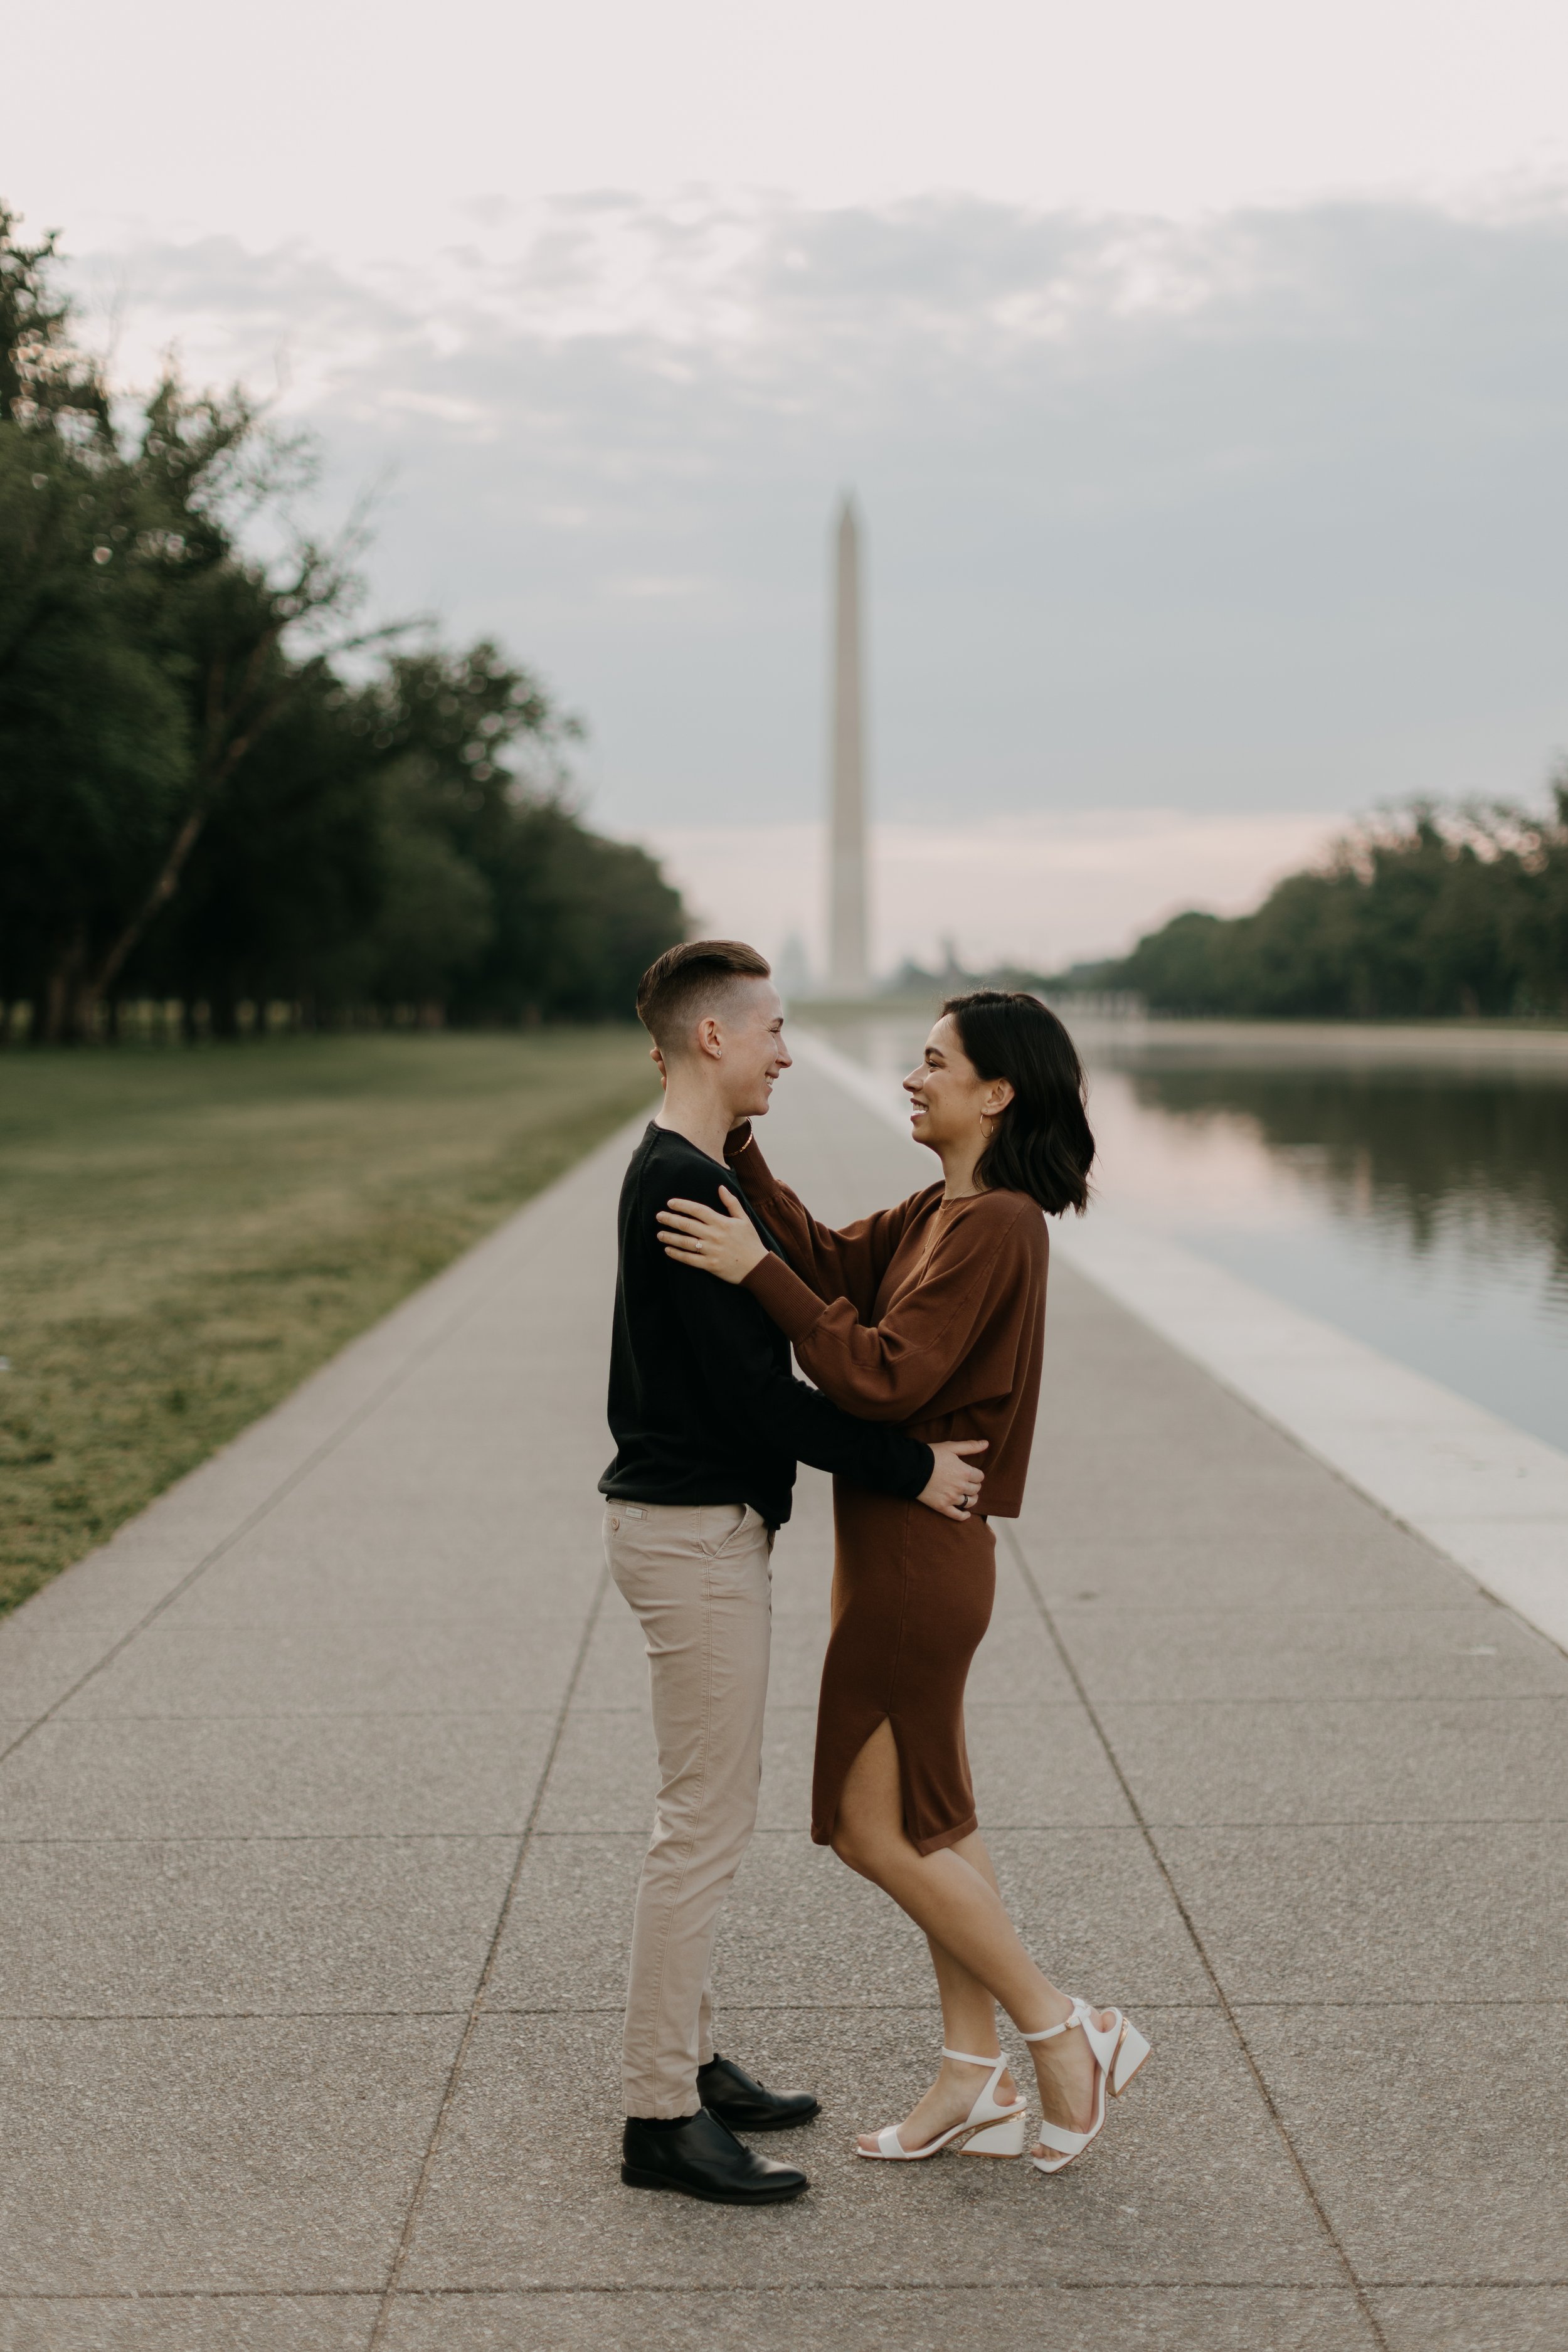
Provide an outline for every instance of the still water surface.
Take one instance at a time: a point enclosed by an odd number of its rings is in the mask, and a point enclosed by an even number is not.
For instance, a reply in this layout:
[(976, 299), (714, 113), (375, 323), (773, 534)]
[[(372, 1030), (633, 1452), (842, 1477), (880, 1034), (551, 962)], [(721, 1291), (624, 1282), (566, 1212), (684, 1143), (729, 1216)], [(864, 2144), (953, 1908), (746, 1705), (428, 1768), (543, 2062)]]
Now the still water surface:
[[(1473, 1061), (1370, 1064), (1349, 1057), (1204, 1048), (1085, 1024), (1078, 1034), (1089, 1072), (1100, 1197), (1280, 1298), (1317, 1315), (1558, 1446), (1568, 1448), (1568, 1057), (1555, 1066), (1478, 1068)], [(901, 1076), (917, 1058), (928, 1022), (891, 1013), (836, 1020), (822, 1031), (842, 1051), (880, 1073)]]

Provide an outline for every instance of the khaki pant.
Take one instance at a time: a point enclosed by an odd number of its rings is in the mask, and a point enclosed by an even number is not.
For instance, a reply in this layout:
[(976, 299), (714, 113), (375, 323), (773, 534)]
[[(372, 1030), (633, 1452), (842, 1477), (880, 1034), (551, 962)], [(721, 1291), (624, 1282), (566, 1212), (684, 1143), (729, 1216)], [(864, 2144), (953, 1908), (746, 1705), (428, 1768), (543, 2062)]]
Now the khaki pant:
[(647, 1644), (660, 1782), (653, 1832), (637, 1897), (624, 2043), (625, 2113), (673, 2119), (698, 2112), (696, 2070), (713, 2057), (710, 1961), (719, 1910), (752, 1832), (757, 1805), (771, 1629), (771, 1530), (751, 1507), (630, 1504), (612, 1499), (605, 1514), (605, 1541), (610, 1573), (641, 1623)]

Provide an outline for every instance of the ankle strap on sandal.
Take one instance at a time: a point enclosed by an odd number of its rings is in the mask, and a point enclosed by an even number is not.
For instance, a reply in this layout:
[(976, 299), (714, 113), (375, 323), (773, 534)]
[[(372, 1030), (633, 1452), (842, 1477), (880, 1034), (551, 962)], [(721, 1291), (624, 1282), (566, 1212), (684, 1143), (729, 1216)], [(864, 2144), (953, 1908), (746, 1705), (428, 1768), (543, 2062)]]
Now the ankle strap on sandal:
[(959, 2062), (997, 2070), (1004, 2068), (1005, 2064), (1005, 2053), (994, 2056), (984, 2056), (961, 2052), (943, 2046), (941, 2053), (942, 2057)]
[(1071, 2012), (1068, 2018), (1056, 2025), (1034, 2033), (1021, 2032), (1021, 2039), (1027, 2043), (1040, 2042), (1061, 2035), (1077, 2026), (1085, 2024), (1091, 2015), (1089, 2006), (1081, 1998), (1073, 1997)]

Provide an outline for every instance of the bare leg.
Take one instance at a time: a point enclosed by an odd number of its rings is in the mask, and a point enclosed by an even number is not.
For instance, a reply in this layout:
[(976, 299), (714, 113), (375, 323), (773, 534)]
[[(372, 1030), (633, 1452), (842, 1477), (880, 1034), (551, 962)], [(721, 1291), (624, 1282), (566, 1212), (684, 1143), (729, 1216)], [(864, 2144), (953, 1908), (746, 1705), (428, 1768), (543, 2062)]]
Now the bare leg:
[[(994, 2059), (999, 2053), (994, 2000), (983, 1984), (939, 1944), (928, 1937), (942, 2007), (945, 2047)], [(919, 2146), (966, 2114), (985, 2077), (983, 2069), (943, 2057), (937, 2084), (907, 2119), (907, 2145)], [(994, 2095), (999, 2103), (1009, 2104), (1018, 2095), (1010, 2068), (998, 2078)]]
[[(944, 2032), (984, 2032), (980, 2042), (953, 2042), (952, 2046), (987, 2051), (996, 2047), (993, 2003), (998, 2002), (1026, 2033), (1064, 2021), (1071, 2004), (1031, 1961), (1005, 1911), (984, 1845), (976, 1836), (927, 1856), (920, 1853), (904, 1833), (896, 1744), (889, 1722), (881, 1722), (846, 1776), (834, 1837), (835, 1850), (848, 1865), (887, 1891), (927, 1935), (942, 1993)], [(1092, 2119), (1094, 2063), (1083, 2036), (1075, 2031), (1033, 2049), (1042, 2107), (1048, 2120), (1084, 2130)], [(966, 2114), (983, 2078), (978, 2069), (944, 2060), (939, 2079), (900, 2129), (905, 2147), (921, 2147)]]
[[(994, 2057), (1000, 2053), (995, 2027), (995, 2001), (984, 1984), (937, 1940), (928, 1936), (927, 1939), (941, 1999), (944, 2042), (951, 2047)], [(975, 1868), (994, 1893), (1000, 1893), (987, 1850), (976, 1832), (949, 1849)], [(1017, 2095), (1010, 2070), (999, 2079), (994, 2095), (1005, 2103)]]

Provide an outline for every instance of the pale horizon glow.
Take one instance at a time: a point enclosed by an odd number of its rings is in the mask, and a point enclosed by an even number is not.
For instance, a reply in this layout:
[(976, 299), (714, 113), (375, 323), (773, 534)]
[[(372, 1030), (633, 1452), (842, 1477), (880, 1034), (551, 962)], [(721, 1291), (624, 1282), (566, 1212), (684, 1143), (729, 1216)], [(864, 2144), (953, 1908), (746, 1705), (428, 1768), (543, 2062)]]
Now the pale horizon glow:
[[(1007, 962), (1041, 971), (1128, 950), (1139, 935), (1190, 906), (1226, 915), (1248, 911), (1281, 876), (1320, 859), (1342, 826), (1320, 814), (1205, 817), (1156, 809), (1119, 811), (1114, 816), (993, 817), (949, 824), (871, 824), (871, 968), (884, 977), (907, 960), (940, 971), (949, 941), (965, 968), (984, 970)], [(742, 937), (778, 963), (793, 937), (804, 947), (813, 976), (820, 980), (826, 962), (825, 846), (822, 827), (795, 825), (660, 828), (641, 836), (687, 897), (694, 936)]]

